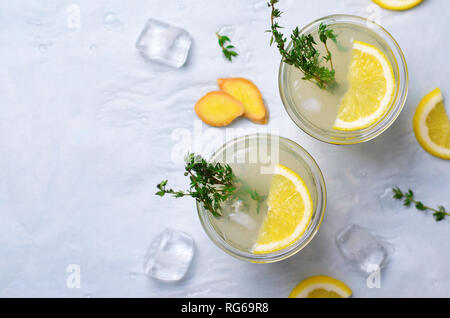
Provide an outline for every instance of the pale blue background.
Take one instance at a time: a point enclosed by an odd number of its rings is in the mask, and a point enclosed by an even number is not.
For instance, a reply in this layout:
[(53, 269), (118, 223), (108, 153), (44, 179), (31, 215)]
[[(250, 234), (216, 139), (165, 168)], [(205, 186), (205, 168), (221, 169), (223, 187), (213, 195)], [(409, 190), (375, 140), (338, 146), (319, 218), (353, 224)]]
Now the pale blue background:
[[(135, 297), (285, 297), (298, 282), (309, 276), (323, 274), (341, 279), (353, 289), (355, 297), (420, 296), (450, 296), (449, 248), (450, 219), (437, 224), (432, 217), (411, 209), (401, 209), (385, 190), (392, 186), (412, 187), (419, 198), (431, 205), (443, 204), (450, 210), (449, 184), (450, 172), (449, 162), (432, 157), (420, 148), (412, 132), (412, 116), (421, 97), (438, 85), (448, 97), (450, 90), (448, 75), (448, 21), (450, 6), (445, 1), (431, 0), (408, 12), (391, 12), (379, 9), (368, 0), (281, 1), (279, 8), (286, 12), (280, 22), (289, 29), (329, 14), (346, 13), (376, 18), (392, 33), (404, 50), (410, 71), (410, 91), (405, 109), (392, 127), (376, 140), (361, 145), (338, 147), (313, 140), (291, 122), (280, 101), (277, 83), (277, 74), (280, 57), (275, 48), (268, 46), (269, 13), (262, 0), (219, 0), (39, 1), (1, 1), (0, 13), (0, 296), (104, 297), (108, 296)], [(178, 141), (170, 137), (179, 128), (194, 130), (193, 104), (205, 92), (216, 87), (216, 77), (241, 76), (252, 79), (261, 89), (270, 112), (270, 126), (305, 147), (316, 159), (324, 174), (328, 189), (328, 206), (323, 224), (316, 238), (301, 252), (288, 260), (274, 264), (258, 265), (242, 262), (227, 255), (210, 242), (200, 225), (194, 203), (188, 199), (161, 199), (153, 195), (157, 182), (168, 177), (174, 185), (183, 186), (182, 165), (173, 163), (170, 156)], [(336, 250), (335, 235), (349, 223), (356, 223), (375, 229), (396, 247), (392, 260), (383, 272), (381, 289), (366, 288), (366, 277), (347, 266)], [(197, 252), (187, 277), (179, 283), (163, 284), (142, 275), (143, 256), (152, 239), (167, 226), (190, 233), (195, 240)], [(186, 67), (175, 70), (148, 63), (137, 54), (134, 44), (147, 19), (152, 17), (183, 27), (192, 34), (193, 44)], [(223, 60), (214, 33), (224, 26), (237, 48), (240, 56), (232, 63)], [(79, 264), (81, 269), (81, 289), (66, 288), (68, 264)], [(74, 29), (68, 20), (74, 7), (80, 9), (81, 26)], [(240, 128), (256, 127), (248, 121), (239, 119), (232, 127)], [(118, 20), (105, 25), (103, 17), (112, 12)], [(223, 141), (218, 137), (210, 145), (210, 150), (219, 146)]]

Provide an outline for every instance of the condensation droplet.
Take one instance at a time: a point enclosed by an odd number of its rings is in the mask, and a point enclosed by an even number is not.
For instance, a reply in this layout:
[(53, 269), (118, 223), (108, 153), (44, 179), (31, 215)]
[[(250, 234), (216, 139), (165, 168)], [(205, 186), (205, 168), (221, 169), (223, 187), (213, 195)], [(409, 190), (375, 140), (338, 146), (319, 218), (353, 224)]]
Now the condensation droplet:
[(255, 10), (260, 11), (268, 8), (267, 3), (269, 1), (263, 0), (258, 0), (254, 5)]
[[(233, 37), (235, 32), (235, 28), (233, 26), (229, 25), (220, 25), (218, 33), (221, 35), (225, 35), (229, 37)], [(231, 43), (233, 40), (234, 39), (231, 39)]]
[(250, 52), (246, 52), (248, 53), (245, 53), (244, 61), (245, 63), (249, 63), (251, 61), (253, 54)]
[(141, 123), (145, 125), (147, 125), (149, 121), (148, 117), (146, 116), (142, 116), (141, 119)]
[(95, 44), (91, 44), (93, 45), (90, 45), (89, 49), (92, 51), (97, 49), (97, 46)]
[(177, 5), (178, 8), (180, 9), (184, 9), (186, 8), (185, 4), (182, 0), (178, 0)]
[(103, 22), (104, 26), (110, 29), (118, 29), (122, 28), (123, 24), (115, 13), (110, 12), (104, 15)]
[(40, 52), (43, 53), (47, 52), (48, 47), (44, 44), (40, 44), (38, 47)]

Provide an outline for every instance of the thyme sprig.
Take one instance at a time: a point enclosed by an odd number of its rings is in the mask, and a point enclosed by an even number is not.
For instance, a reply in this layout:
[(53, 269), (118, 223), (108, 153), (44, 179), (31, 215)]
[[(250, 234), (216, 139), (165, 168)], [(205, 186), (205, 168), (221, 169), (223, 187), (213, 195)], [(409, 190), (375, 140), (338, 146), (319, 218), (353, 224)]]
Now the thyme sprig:
[(236, 181), (239, 186), (238, 185), (238, 189), (236, 192), (236, 197), (238, 198), (245, 203), (246, 201), (245, 194), (249, 195), (251, 199), (255, 201), (257, 205), (256, 210), (256, 211), (258, 215), (262, 206), (262, 205), (267, 198), (267, 195), (264, 196), (259, 194), (256, 190), (249, 186), (250, 185), (241, 178), (237, 178), (236, 176)]
[(235, 48), (232, 44), (227, 44), (227, 42), (230, 42), (231, 43), (231, 41), (229, 37), (225, 35), (221, 35), (217, 32), (216, 31), (217, 38), (218, 36), (218, 41), (219, 45), (222, 49), (222, 53), (223, 53), (225, 58), (229, 60), (231, 62), (233, 57), (235, 57), (239, 54), (233, 50), (231, 50)]
[(222, 215), (221, 211), (223, 203), (234, 197), (242, 198), (243, 194), (247, 193), (251, 198), (257, 202), (258, 210), (265, 197), (261, 196), (255, 191), (251, 189), (248, 185), (237, 190), (238, 179), (234, 174), (231, 167), (227, 164), (217, 163), (210, 163), (200, 156), (190, 153), (185, 158), (185, 170), (184, 175), (189, 176), (190, 182), (190, 186), (189, 190), (185, 191), (180, 190), (176, 191), (167, 187), (168, 180), (164, 180), (157, 185), (158, 190), (155, 194), (162, 197), (167, 194), (171, 194), (173, 197), (178, 198), (186, 196), (191, 196), (199, 202), (203, 204), (203, 207), (217, 217)]
[(414, 205), (418, 210), (423, 211), (429, 210), (433, 212), (433, 215), (436, 221), (442, 221), (446, 216), (450, 216), (450, 213), (447, 213), (444, 206), (439, 206), (435, 209), (425, 205), (420, 201), (415, 200), (413, 191), (410, 188), (407, 192), (403, 192), (399, 187), (392, 188), (393, 194), (393, 198), (399, 200), (403, 200), (403, 205), (408, 207)]
[[(282, 12), (274, 6), (280, 1), (278, 0), (269, 0), (268, 5), (271, 9), (271, 29), (266, 32), (272, 33), (270, 44), (271, 45), (275, 42), (284, 62), (301, 70), (304, 75), (302, 79), (313, 82), (323, 89), (327, 89), (333, 87), (336, 83), (335, 76), (335, 72), (332, 60), (332, 56), (327, 44), (327, 40), (329, 39), (336, 43), (336, 36), (332, 30), (328, 28), (325, 24), (321, 23), (318, 30), (320, 42), (324, 44), (327, 55), (321, 56), (320, 52), (315, 48), (317, 44), (314, 38), (311, 34), (301, 34), (297, 26), (293, 31), (290, 37), (292, 41), (292, 47), (288, 52), (285, 47), (287, 39), (280, 31), (283, 27), (280, 26), (276, 19), (281, 17)], [(322, 65), (324, 61), (330, 63), (330, 69)]]

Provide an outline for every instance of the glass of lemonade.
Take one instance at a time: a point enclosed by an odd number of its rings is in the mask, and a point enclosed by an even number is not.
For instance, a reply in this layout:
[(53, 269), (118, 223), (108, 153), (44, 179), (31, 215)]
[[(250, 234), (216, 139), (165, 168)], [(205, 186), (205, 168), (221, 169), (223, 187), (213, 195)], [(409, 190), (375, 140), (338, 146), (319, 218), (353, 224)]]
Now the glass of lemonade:
[[(317, 48), (323, 56), (327, 53), (325, 48), (319, 40), (318, 31), (321, 24), (325, 25), (335, 33), (337, 42), (328, 40), (327, 45), (332, 57), (337, 85), (332, 89), (320, 89), (317, 84), (310, 81), (302, 80), (303, 74), (300, 70), (281, 61), (279, 73), (279, 87), (282, 101), (289, 115), (296, 125), (313, 137), (322, 141), (334, 144), (353, 144), (367, 141), (373, 139), (384, 131), (393, 123), (400, 113), (406, 101), (408, 86), (408, 73), (405, 58), (399, 46), (392, 36), (381, 26), (364, 18), (348, 15), (331, 15), (312, 22), (303, 28), (299, 33), (306, 35), (311, 34), (317, 42)], [(353, 60), (355, 43), (362, 43), (362, 49), (367, 48), (376, 56), (380, 56), (387, 70), (392, 69), (391, 76), (387, 76), (390, 80), (386, 81), (390, 97), (384, 101), (380, 99), (379, 103), (384, 106), (382, 112), (374, 115), (373, 120), (368, 126), (354, 127), (350, 129), (335, 128), (340, 107), (344, 100), (348, 101), (350, 98), (346, 97), (353, 83), (349, 75), (351, 67), (355, 67)], [(367, 85), (365, 88), (353, 87), (353, 94), (359, 98), (359, 104), (362, 108), (370, 106), (371, 101), (364, 104), (364, 97), (358, 97), (372, 94)], [(365, 73), (363, 68), (354, 73)], [(288, 51), (293, 46), (291, 42), (288, 47)], [(346, 114), (350, 116), (359, 116), (356, 114)], [(379, 89), (374, 84), (374, 89)], [(330, 65), (324, 61), (324, 65)]]
[[(325, 183), (321, 171), (312, 157), (301, 147), (292, 141), (282, 137), (268, 134), (255, 134), (234, 139), (224, 145), (212, 155), (211, 161), (223, 163), (230, 165), (237, 180), (237, 193), (245, 187), (248, 191), (242, 195), (234, 197), (222, 205), (222, 215), (217, 217), (203, 208), (201, 204), (197, 202), (197, 209), (202, 224), (206, 232), (215, 244), (226, 252), (237, 258), (257, 263), (265, 263), (278, 261), (293, 255), (307, 245), (312, 239), (318, 230), (324, 215), (326, 203), (326, 192)], [(267, 252), (256, 251), (255, 245), (260, 235), (269, 210), (273, 212), (273, 206), (270, 210), (268, 206), (274, 175), (274, 167), (281, 166), (303, 180), (303, 185), (309, 190), (311, 211), (309, 220), (305, 223), (303, 232), (284, 248)], [(255, 191), (261, 197), (265, 197), (264, 201), (258, 203), (248, 195), (249, 191)], [(286, 230), (291, 224), (287, 224), (271, 230), (276, 232)]]

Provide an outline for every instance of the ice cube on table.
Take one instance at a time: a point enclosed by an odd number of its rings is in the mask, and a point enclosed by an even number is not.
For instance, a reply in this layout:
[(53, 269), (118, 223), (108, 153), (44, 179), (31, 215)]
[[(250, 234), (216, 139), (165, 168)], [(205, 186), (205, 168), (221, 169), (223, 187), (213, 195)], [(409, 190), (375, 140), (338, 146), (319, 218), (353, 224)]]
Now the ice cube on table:
[(149, 19), (144, 29), (141, 33), (136, 43), (136, 47), (140, 53), (144, 58), (164, 64), (172, 67), (179, 68), (185, 64), (191, 44), (191, 38), (188, 32), (185, 30), (157, 20)]
[(154, 239), (147, 252), (144, 264), (144, 270), (146, 274), (156, 279), (164, 281), (177, 281), (183, 278), (187, 272), (194, 254), (194, 241), (190, 236), (183, 232), (171, 229), (166, 229)]
[(367, 273), (382, 269), (386, 264), (390, 258), (393, 252), (393, 246), (378, 237), (370, 230), (355, 224), (349, 226), (337, 236), (337, 244), (340, 251), (343, 256), (351, 265), (360, 270)]

